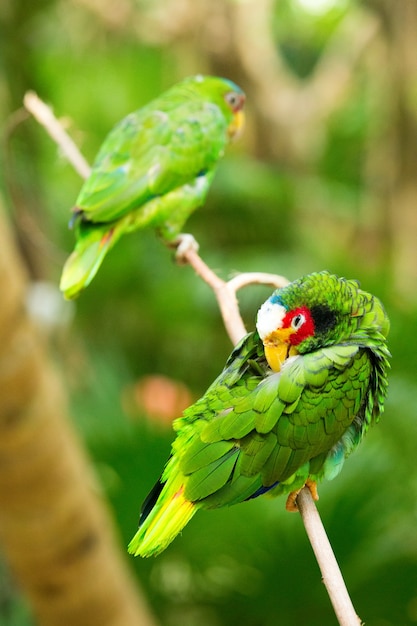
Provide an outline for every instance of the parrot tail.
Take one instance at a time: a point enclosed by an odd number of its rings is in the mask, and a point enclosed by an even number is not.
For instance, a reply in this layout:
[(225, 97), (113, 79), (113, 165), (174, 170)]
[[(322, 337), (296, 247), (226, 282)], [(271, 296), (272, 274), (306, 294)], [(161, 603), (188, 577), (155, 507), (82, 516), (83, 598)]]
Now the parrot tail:
[[(184, 497), (184, 488), (183, 477), (179, 474), (171, 477), (164, 483), (158, 482), (150, 493), (143, 506), (141, 516), (139, 529), (128, 546), (129, 553), (143, 557), (156, 556), (166, 548), (194, 515), (198, 506)], [(172, 457), (171, 461), (175, 463), (176, 459)], [(171, 469), (168, 463), (167, 470)]]
[(66, 299), (72, 299), (78, 296), (81, 291), (92, 281), (109, 249), (113, 246), (118, 237), (115, 236), (115, 229), (111, 228), (107, 225), (80, 223), (76, 246), (74, 250), (65, 263), (62, 274), (60, 284), (60, 289), (63, 293)]

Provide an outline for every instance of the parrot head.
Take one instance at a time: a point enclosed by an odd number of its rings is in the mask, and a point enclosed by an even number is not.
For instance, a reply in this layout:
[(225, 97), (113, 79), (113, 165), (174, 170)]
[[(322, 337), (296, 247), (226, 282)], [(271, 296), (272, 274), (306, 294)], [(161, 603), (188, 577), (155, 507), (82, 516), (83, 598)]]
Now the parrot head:
[(232, 90), (225, 93), (224, 96), (225, 103), (233, 114), (232, 120), (228, 127), (228, 135), (229, 139), (236, 139), (241, 133), (244, 127), (245, 118), (243, 108), (245, 102), (246, 96), (237, 86), (232, 83), (230, 83)]
[(244, 125), (244, 115), (243, 108), (246, 100), (246, 96), (242, 89), (232, 81), (221, 77), (197, 75), (186, 79), (187, 88), (199, 97), (203, 98), (217, 105), (221, 110), (228, 122), (227, 132), (229, 139), (234, 139), (238, 137), (243, 129)]
[(377, 333), (387, 336), (389, 328), (389, 322), (381, 303), (378, 299), (359, 289), (357, 281), (340, 278), (327, 272), (319, 272), (303, 277), (275, 291), (259, 310), (257, 318), (257, 329), (264, 346), (265, 356), (272, 371), (279, 371), (287, 358), (299, 354), (304, 354), (333, 344), (355, 340), (359, 341), (363, 338), (371, 339)]

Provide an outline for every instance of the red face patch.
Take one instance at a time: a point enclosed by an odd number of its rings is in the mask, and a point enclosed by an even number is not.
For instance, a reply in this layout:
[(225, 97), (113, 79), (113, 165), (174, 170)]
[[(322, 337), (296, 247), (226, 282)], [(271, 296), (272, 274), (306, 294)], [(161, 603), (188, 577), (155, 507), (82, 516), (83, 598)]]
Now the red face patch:
[(300, 307), (287, 313), (283, 319), (282, 328), (292, 328), (295, 332), (289, 336), (289, 340), (290, 344), (295, 346), (299, 344), (304, 340), (314, 335), (315, 329), (314, 322), (309, 309), (306, 307)]

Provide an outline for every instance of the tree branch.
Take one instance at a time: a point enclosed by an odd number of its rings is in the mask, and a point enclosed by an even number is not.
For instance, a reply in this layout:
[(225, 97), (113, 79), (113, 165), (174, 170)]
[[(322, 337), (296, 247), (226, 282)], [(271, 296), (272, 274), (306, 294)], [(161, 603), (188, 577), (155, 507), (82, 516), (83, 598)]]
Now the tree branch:
[(190, 249), (183, 254), (182, 258), (195, 270), (196, 274), (206, 282), (212, 289), (216, 297), (227, 333), (235, 346), (247, 333), (240, 314), (236, 293), (240, 289), (251, 284), (263, 284), (270, 285), (277, 288), (285, 286), (288, 282), (287, 278), (273, 274), (257, 272), (239, 274), (226, 282), (221, 279), (208, 267), (195, 250)]
[(321, 571), (323, 580), (327, 590), (340, 626), (359, 626), (363, 623), (356, 613), (350, 598), (343, 578), (322, 522), (309, 489), (305, 486), (297, 496), (297, 504), (309, 539)]
[[(359, 626), (361, 622), (354, 609), (341, 573), (309, 489), (303, 488), (297, 498), (297, 503), (304, 525), (322, 574), (324, 583), (335, 611), (340, 626)], [(238, 290), (251, 284), (266, 284), (276, 287), (288, 285), (287, 278), (277, 275), (259, 272), (238, 274), (227, 282), (223, 281), (208, 267), (195, 250), (190, 249), (181, 256), (209, 286), (215, 294), (222, 316), (226, 330), (234, 345), (247, 333), (240, 314), (236, 294)], [(48, 133), (61, 148), (78, 173), (84, 178), (89, 174), (90, 168), (51, 110), (35, 94), (31, 93), (25, 95), (25, 106), (45, 128)]]
[(24, 96), (24, 106), (33, 116), (46, 130), (55, 143), (59, 146), (65, 156), (80, 176), (85, 179), (89, 176), (91, 170), (89, 165), (73, 141), (64, 129), (62, 125), (55, 116), (51, 108), (46, 105), (33, 91), (28, 91)]

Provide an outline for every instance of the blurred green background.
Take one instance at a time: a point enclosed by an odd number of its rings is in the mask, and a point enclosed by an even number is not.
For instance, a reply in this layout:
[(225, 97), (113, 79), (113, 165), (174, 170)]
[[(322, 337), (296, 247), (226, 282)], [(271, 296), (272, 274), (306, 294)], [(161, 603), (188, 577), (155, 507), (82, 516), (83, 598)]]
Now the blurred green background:
[[(308, 0), (2, 0), (0, 11), (0, 116), (4, 120), (1, 183), (4, 198), (34, 285), (45, 282), (40, 312), (58, 309), (45, 323), (60, 368), (67, 382), (74, 418), (94, 461), (102, 485), (109, 498), (124, 547), (136, 529), (140, 503), (157, 478), (169, 452), (172, 437), (170, 422), (185, 404), (200, 396), (220, 371), (231, 348), (212, 293), (188, 268), (178, 267), (152, 231), (127, 236), (108, 257), (93, 284), (74, 305), (62, 302), (56, 290), (62, 264), (74, 241), (68, 228), (69, 210), (79, 191), (81, 181), (42, 128), (22, 110), (23, 93), (32, 88), (51, 105), (90, 162), (112, 124), (185, 76), (200, 72), (228, 76), (248, 93), (246, 135), (231, 147), (221, 164), (206, 205), (186, 225), (200, 243), (202, 257), (224, 278), (239, 270), (281, 273), (291, 279), (322, 268), (360, 280), (363, 287), (382, 297), (392, 321), (390, 347), (394, 358), (385, 416), (346, 465), (338, 480), (321, 485), (319, 509), (358, 613), (372, 626), (403, 626), (417, 624), (417, 407), (417, 332), (417, 3), (413, 0)], [(156, 559), (129, 561), (163, 626), (268, 626), (272, 624), (330, 626), (336, 622), (299, 516), (286, 514), (283, 501), (262, 499), (218, 512), (200, 512), (170, 548)], [(29, 626), (34, 622), (5, 563), (0, 567), (0, 625)], [(271, 290), (252, 286), (239, 295), (246, 326), (253, 329), (255, 312)]]

